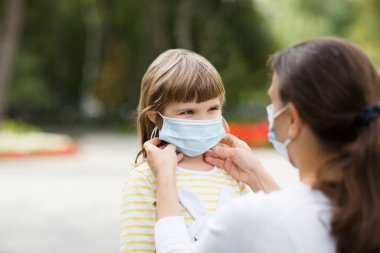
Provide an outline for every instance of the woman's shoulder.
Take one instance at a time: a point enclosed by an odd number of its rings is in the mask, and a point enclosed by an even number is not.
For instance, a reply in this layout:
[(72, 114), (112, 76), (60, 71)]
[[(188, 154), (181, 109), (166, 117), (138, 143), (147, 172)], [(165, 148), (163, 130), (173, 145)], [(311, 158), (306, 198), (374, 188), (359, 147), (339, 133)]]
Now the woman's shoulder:
[(323, 193), (318, 190), (314, 189), (309, 185), (302, 183), (297, 183), (297, 184), (285, 188), (268, 194), (264, 197), (262, 201), (269, 203), (274, 206), (283, 208), (284, 209), (294, 210), (293, 209), (303, 208), (306, 206), (313, 207), (321, 207), (325, 206), (330, 207), (331, 203), (327, 197)]
[(236, 213), (236, 216), (232, 215), (237, 219), (246, 219), (243, 217), (254, 217), (255, 222), (267, 222), (271, 223), (275, 221), (277, 222), (290, 217), (291, 216), (298, 216), (301, 208), (303, 213), (308, 209), (312, 213), (318, 212), (318, 210), (329, 210), (330, 206), (330, 202), (323, 194), (318, 191), (314, 190), (309, 186), (301, 183), (297, 184), (297, 185), (269, 193), (259, 192), (246, 195), (234, 200), (233, 207), (228, 212)]
[[(217, 232), (222, 231), (226, 239), (233, 237), (236, 238), (230, 244), (235, 247), (240, 247), (242, 252), (331, 252), (334, 246), (333, 239), (330, 237), (329, 228), (331, 221), (331, 206), (324, 196), (307, 185), (297, 184), (297, 185), (270, 193), (259, 192), (244, 196), (232, 201), (218, 212), (214, 219), (210, 221), (211, 230)], [(310, 245), (317, 245), (324, 243), (329, 250), (316, 251), (316, 249), (310, 249)], [(235, 234), (240, 234), (237, 239)]]

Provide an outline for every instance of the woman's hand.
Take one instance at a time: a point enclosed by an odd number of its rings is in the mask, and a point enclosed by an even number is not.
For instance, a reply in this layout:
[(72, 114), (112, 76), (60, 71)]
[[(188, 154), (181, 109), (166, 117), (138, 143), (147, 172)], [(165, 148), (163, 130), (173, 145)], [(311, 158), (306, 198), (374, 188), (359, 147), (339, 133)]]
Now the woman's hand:
[(260, 162), (253, 153), (249, 146), (245, 142), (230, 134), (228, 134), (218, 145), (206, 153), (205, 157), (205, 161), (211, 164), (223, 169), (236, 179), (250, 186), (253, 191), (257, 191), (261, 190), (270, 191), (280, 188), (273, 179), (266, 171)]
[(205, 161), (209, 163), (225, 170), (225, 171), (236, 179), (247, 184), (249, 183), (251, 177), (250, 172), (250, 167), (252, 163), (258, 163), (259, 166), (259, 161), (254, 157), (251, 150), (247, 144), (236, 137), (232, 135), (228, 134), (219, 144), (206, 153), (205, 157)]

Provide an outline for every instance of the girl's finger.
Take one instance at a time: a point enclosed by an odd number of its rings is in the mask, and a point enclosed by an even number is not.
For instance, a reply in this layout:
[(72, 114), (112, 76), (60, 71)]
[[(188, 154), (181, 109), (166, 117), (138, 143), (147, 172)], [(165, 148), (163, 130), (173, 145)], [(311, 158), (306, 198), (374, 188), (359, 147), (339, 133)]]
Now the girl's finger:
[(166, 148), (168, 144), (164, 144), (164, 145), (158, 147), (162, 150)]
[(145, 142), (144, 144), (144, 148), (145, 148), (145, 144), (150, 144), (155, 146), (159, 145), (160, 141), (159, 138), (156, 137), (152, 139)]
[(184, 157), (185, 156), (181, 153), (177, 153), (177, 163), (179, 163)]
[(160, 144), (161, 141), (160, 141), (158, 137), (154, 137), (156, 138), (153, 138), (149, 141), (153, 144), (156, 145)]
[(176, 151), (176, 147), (172, 144), (167, 144), (167, 146), (163, 149), (168, 149), (174, 151), (175, 152)]
[(154, 145), (149, 141), (148, 141), (143, 144), (144, 148), (148, 153), (149, 150), (153, 150), (151, 149), (154, 147), (156, 146)]

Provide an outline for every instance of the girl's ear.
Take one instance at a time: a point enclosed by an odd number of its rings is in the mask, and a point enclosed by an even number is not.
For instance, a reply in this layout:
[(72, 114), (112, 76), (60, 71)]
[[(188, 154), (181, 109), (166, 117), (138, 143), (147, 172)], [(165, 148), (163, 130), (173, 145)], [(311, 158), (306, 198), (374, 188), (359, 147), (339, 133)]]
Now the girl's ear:
[(157, 112), (153, 111), (149, 111), (148, 113), (147, 111), (147, 115), (149, 119), (149, 120), (155, 124), (156, 124), (156, 120)]

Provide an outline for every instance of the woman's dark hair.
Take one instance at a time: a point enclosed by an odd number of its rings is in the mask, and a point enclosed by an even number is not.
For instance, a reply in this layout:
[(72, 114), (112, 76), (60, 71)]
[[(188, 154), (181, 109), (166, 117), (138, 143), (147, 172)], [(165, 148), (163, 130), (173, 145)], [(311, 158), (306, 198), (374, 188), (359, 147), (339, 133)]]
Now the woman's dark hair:
[(360, 253), (380, 252), (380, 120), (379, 116), (380, 92), (380, 77), (374, 66), (364, 52), (358, 47), (343, 39), (326, 37), (308, 41), (274, 55), (271, 61), (271, 67), (277, 77), (280, 97), (283, 103), (291, 102), (295, 105), (301, 117), (310, 127), (326, 151), (336, 155), (319, 169), (316, 182), (314, 188), (319, 189), (334, 203), (331, 231), (336, 240), (338, 253)]

